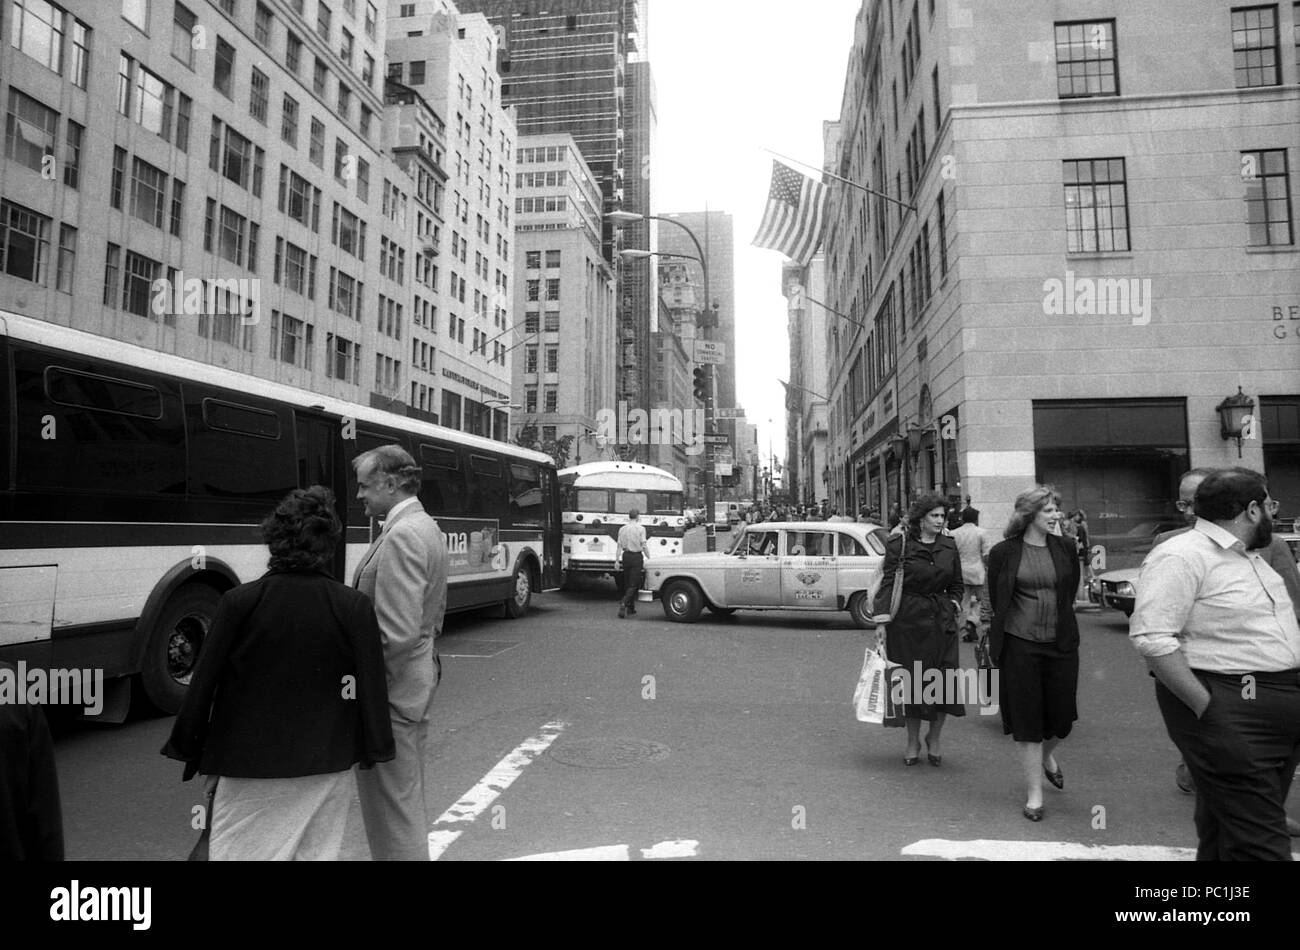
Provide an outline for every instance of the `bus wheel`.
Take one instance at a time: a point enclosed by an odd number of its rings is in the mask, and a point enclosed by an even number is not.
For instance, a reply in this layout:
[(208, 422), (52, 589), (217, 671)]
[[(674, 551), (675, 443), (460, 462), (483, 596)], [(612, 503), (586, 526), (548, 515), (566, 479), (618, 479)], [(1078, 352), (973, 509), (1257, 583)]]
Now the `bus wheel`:
[(506, 617), (510, 619), (517, 619), (522, 617), (528, 612), (531, 600), (531, 575), (526, 564), (521, 562), (516, 568), (513, 579), (513, 595), (504, 601)]
[(140, 676), (145, 695), (152, 705), (164, 714), (174, 714), (179, 710), (192, 677), (202, 644), (210, 629), (221, 594), (209, 585), (192, 583), (179, 588), (167, 602), (149, 639)]
[(687, 580), (671, 581), (662, 590), (661, 597), (665, 614), (670, 620), (680, 623), (693, 623), (699, 618), (702, 608), (702, 595), (699, 589), (693, 582)]

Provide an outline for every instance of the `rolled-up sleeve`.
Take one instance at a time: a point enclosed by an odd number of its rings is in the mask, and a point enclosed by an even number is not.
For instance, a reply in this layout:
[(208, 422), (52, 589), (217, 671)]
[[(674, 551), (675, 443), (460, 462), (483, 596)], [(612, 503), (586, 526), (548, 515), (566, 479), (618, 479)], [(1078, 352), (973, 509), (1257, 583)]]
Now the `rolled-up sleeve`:
[(1185, 629), (1200, 585), (1199, 572), (1192, 558), (1185, 553), (1158, 547), (1149, 554), (1140, 571), (1137, 585), (1135, 609), (1131, 619), (1129, 635), (1138, 653), (1144, 657), (1167, 656), (1181, 648), (1180, 634)]

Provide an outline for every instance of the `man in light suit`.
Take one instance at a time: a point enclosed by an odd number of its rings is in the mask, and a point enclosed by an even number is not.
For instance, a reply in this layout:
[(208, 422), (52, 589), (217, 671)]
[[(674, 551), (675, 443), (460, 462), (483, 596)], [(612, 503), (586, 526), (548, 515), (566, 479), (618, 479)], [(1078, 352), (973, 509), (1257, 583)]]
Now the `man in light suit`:
[(428, 860), (429, 823), (424, 794), (424, 767), (432, 698), (442, 672), (434, 641), (442, 626), (446, 606), (449, 556), (443, 533), (416, 498), (421, 482), (421, 469), (400, 446), (385, 446), (360, 455), (353, 463), (358, 479), (358, 499), (364, 502), (367, 515), (383, 521), (383, 529), (365, 554), (352, 583), (374, 602), (383, 642), (392, 727), (397, 757), (366, 771), (356, 770), (357, 784), (368, 842), (373, 860)]

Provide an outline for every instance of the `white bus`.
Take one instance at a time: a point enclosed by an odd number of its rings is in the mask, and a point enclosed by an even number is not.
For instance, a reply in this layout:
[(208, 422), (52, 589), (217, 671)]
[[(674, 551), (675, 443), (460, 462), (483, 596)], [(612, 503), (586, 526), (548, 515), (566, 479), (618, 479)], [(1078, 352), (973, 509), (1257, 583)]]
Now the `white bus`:
[(561, 486), (563, 531), (562, 572), (565, 583), (575, 575), (612, 576), (620, 593), (623, 589), (623, 576), (615, 569), (618, 531), (629, 521), (628, 512), (637, 509), (655, 557), (682, 554), (685, 533), (684, 490), (681, 481), (667, 471), (639, 463), (619, 462), (595, 462), (560, 471), (559, 476)]
[(105, 718), (121, 718), (135, 676), (150, 703), (166, 713), (178, 709), (221, 593), (264, 574), (269, 557), (257, 525), (291, 489), (319, 484), (333, 489), (347, 534), (332, 566), (335, 577), (349, 581), (375, 530), (357, 499), (353, 457), (380, 444), (402, 444), (424, 468), (421, 502), (440, 524), (452, 555), (447, 608), (452, 612), (498, 603), (513, 618), (526, 612), (534, 593), (560, 587), (559, 481), (553, 460), (545, 455), (0, 310), (0, 658), (48, 669), (101, 669), (110, 686)]

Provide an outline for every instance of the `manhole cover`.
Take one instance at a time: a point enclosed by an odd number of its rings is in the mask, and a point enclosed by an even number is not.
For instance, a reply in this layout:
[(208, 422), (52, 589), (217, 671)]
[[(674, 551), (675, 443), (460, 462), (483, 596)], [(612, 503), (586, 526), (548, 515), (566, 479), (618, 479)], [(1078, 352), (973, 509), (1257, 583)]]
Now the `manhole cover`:
[(549, 752), (550, 757), (563, 764), (580, 768), (599, 769), (617, 769), (630, 768), (667, 758), (670, 753), (670, 748), (660, 743), (645, 740), (624, 738), (593, 738), (565, 742), (558, 745)]

